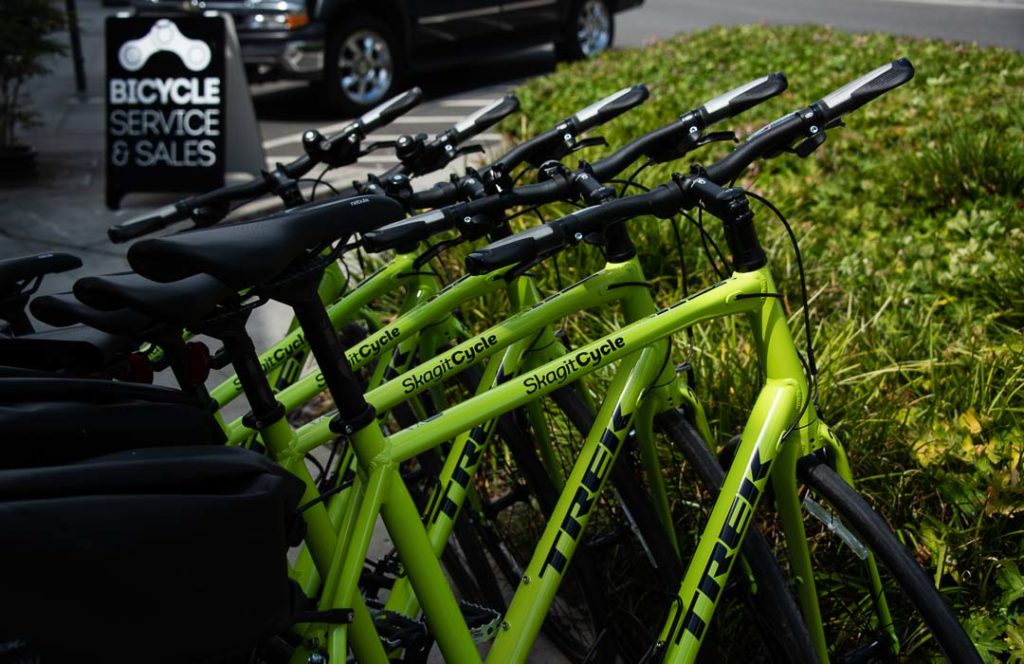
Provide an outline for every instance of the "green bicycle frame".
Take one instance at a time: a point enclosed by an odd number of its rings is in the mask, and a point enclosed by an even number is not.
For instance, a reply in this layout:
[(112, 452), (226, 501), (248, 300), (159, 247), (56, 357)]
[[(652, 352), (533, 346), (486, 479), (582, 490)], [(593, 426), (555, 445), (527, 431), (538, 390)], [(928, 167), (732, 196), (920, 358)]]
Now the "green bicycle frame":
[[(671, 307), (664, 309), (450, 408), (431, 419), (385, 438), (374, 424), (352, 434), (353, 445), (365, 483), (357, 510), (356, 527), (345, 543), (342, 577), (357, 575), (378, 512), (382, 516), (447, 662), (479, 661), (415, 508), (397, 477), (398, 464), (459, 434), (610, 364), (622, 361), (552, 516), (506, 614), (506, 618), (488, 656), (488, 661), (523, 662), (588, 520), (589, 511), (637, 411), (637, 405), (663, 367), (664, 338), (697, 322), (726, 316), (750, 315), (755, 322), (754, 337), (765, 368), (765, 382), (744, 431), (741, 445), (678, 594), (679, 601), (670, 611), (658, 643), (669, 662), (693, 662), (759, 498), (769, 478), (789, 499), (780, 501), (786, 540), (791, 544), (791, 561), (801, 580), (800, 598), (815, 595), (809, 562), (799, 560), (807, 548), (796, 495), (795, 460), (825, 445), (838, 446), (807, 405), (808, 384), (767, 267), (731, 277)], [(374, 661), (373, 653), (365, 650), (374, 638), (355, 634), (373, 626), (358, 620), (350, 626), (329, 627), (331, 657), (344, 657), (348, 630), (352, 629), (352, 649), (360, 661)], [(355, 580), (339, 585), (332, 604), (339, 607), (355, 604)], [(396, 380), (414, 376), (417, 369)]]

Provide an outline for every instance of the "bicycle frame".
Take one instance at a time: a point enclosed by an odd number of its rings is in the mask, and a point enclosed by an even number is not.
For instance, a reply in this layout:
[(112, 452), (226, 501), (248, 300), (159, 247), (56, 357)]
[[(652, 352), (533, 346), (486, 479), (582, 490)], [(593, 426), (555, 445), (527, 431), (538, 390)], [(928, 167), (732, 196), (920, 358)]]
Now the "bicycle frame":
[[(529, 307), (505, 321), (503, 329), (495, 329), (468, 341), (370, 392), (367, 397), (380, 413), (440, 383), (440, 379), (486, 359), (508, 346), (529, 336), (546, 333), (542, 338), (554, 340), (550, 324), (572, 312), (622, 300), (629, 319), (635, 319), (652, 313), (655, 309), (637, 260), (633, 259), (625, 263), (614, 264), (541, 302), (530, 277), (519, 277), (509, 291), (515, 307)], [(485, 276), (461, 279), (409, 311), (368, 341), (345, 353), (358, 367), (379, 356), (397, 340), (417, 341), (414, 334), (449, 317), (453, 308), (464, 301), (508, 286), (504, 279), (505, 269)], [(317, 490), (302, 462), (305, 453), (333, 439), (337, 435), (330, 431), (326, 417), (300, 428), (296, 444), (291, 443), (294, 433), (287, 424), (279, 422), (263, 429), (260, 435), (278, 460), (307, 482), (306, 500), (315, 500)], [(323, 561), (340, 529), (347, 527), (353, 517), (348, 508), (350, 488), (330, 501), (326, 510), (323, 505), (314, 505), (309, 512), (307, 544), (321, 551), (315, 565), (321, 577), (327, 572)], [(298, 405), (323, 389), (323, 378), (317, 372), (276, 395), (288, 407)], [(308, 591), (319, 581), (308, 566), (298, 575), (301, 585)], [(452, 521), (446, 520), (432, 536), (440, 550), (446, 540)], [(236, 440), (244, 439), (252, 431), (238, 425)], [(430, 380), (408, 378), (421, 368)], [(560, 346), (552, 344), (552, 356), (558, 356)], [(410, 380), (418, 386), (411, 390), (404, 384)]]
[[(364, 481), (352, 535), (339, 544), (345, 553), (335, 576), (349, 581), (339, 585), (330, 605), (341, 607), (357, 604), (355, 585), (378, 513), (383, 518), (447, 662), (479, 661), (416, 509), (397, 475), (397, 465), (459, 434), (619, 360), (623, 361), (510, 606), (487, 661), (523, 662), (587, 522), (592, 501), (603, 486), (619, 448), (637, 412), (636, 406), (663, 366), (659, 346), (670, 335), (703, 320), (747, 314), (754, 323), (754, 338), (765, 369), (765, 382), (748, 421), (737, 454), (661, 634), (658, 647), (669, 662), (693, 662), (760, 495), (770, 478), (778, 494), (780, 513), (794, 571), (801, 577), (800, 597), (802, 609), (808, 614), (808, 596), (817, 606), (795, 482), (796, 460), (824, 446), (841, 455), (841, 447), (807, 404), (809, 394), (806, 379), (768, 268), (737, 274), (697, 294), (452, 407), (432, 419), (385, 438), (374, 424), (352, 434), (353, 445)], [(329, 643), (332, 657), (343, 657), (351, 628), (353, 651), (360, 661), (375, 661), (380, 654), (377, 638), (360, 632), (374, 627), (358, 616), (351, 626), (331, 626)], [(814, 639), (824, 655), (823, 636)], [(811, 631), (821, 631), (819, 618)]]

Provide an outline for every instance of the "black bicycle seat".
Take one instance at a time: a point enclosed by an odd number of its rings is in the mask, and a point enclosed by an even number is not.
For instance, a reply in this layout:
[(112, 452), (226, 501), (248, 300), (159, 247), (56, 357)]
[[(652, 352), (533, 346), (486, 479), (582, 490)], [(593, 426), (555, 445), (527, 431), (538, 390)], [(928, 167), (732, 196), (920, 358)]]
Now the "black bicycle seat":
[(158, 320), (183, 327), (192, 327), (204, 320), (219, 304), (238, 292), (210, 276), (198, 275), (170, 283), (156, 283), (133, 273), (124, 273), (112, 275), (82, 278), (74, 284), (74, 296), (88, 306), (107, 311), (116, 311), (127, 308)]
[(64, 272), (78, 268), (82, 266), (82, 261), (75, 256), (65, 253), (47, 252), (29, 256), (0, 260), (0, 293), (6, 293), (16, 286), (19, 282), (48, 274)]
[(0, 365), (4, 365), (46, 371), (72, 370), (89, 373), (107, 368), (120, 356), (129, 353), (137, 347), (137, 343), (130, 338), (114, 335), (83, 325), (11, 337), (0, 338)]
[(43, 296), (34, 299), (30, 304), (30, 310), (35, 318), (47, 324), (57, 327), (65, 327), (78, 324), (84, 324), (111, 334), (138, 337), (157, 322), (152, 317), (129, 309), (121, 309), (113, 311), (104, 311), (85, 305), (69, 292)]
[(138, 273), (157, 281), (173, 281), (205, 272), (238, 290), (265, 283), (280, 275), (285, 269), (308, 250), (315, 249), (335, 240), (372, 229), (404, 217), (404, 210), (398, 202), (384, 196), (362, 196), (353, 198), (332, 200), (296, 207), (259, 220), (227, 225), (138, 242), (128, 252), (129, 263)]

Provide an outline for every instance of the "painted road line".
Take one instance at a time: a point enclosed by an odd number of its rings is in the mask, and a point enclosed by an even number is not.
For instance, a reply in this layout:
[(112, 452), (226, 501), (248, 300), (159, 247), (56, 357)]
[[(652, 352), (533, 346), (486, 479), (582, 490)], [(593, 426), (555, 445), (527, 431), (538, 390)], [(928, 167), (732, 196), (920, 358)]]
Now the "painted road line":
[(1024, 10), (1024, 0), (876, 0), (880, 2), (907, 4), (916, 4), (957, 7), (985, 9)]
[[(399, 163), (399, 159), (392, 155), (383, 154), (385, 155), (369, 155), (360, 159), (358, 165), (367, 164), (392, 164)], [(268, 168), (272, 168), (276, 167), (277, 163), (287, 164), (297, 159), (297, 155), (283, 155), (279, 156), (275, 155), (266, 157)]]
[(459, 115), (450, 116), (446, 115), (429, 116), (425, 115), (421, 116), (416, 116), (410, 115), (396, 118), (391, 124), (437, 124), (452, 125), (464, 119), (465, 116)]
[[(264, 150), (270, 150), (292, 144), (301, 144), (301, 140), (302, 132), (295, 134), (290, 134), (270, 139), (263, 142), (263, 146)], [(398, 139), (403, 134), (371, 134), (367, 139), (363, 141), (364, 146), (374, 141), (393, 141)], [(477, 135), (470, 140), (476, 141), (501, 141), (503, 137), (499, 133), (486, 132)]]
[(456, 99), (444, 100), (440, 102), (441, 107), (458, 108), (482, 108), (498, 101), (501, 98), (495, 98), (493, 99)]
[[(395, 120), (390, 124), (441, 124), (447, 127), (463, 119), (463, 116), (421, 116), (417, 117), (402, 117)], [(263, 144), (264, 149), (268, 149), (291, 143), (300, 143), (302, 132), (267, 140)], [(335, 123), (317, 127), (321, 134), (329, 136), (349, 126), (353, 122), (349, 121)]]

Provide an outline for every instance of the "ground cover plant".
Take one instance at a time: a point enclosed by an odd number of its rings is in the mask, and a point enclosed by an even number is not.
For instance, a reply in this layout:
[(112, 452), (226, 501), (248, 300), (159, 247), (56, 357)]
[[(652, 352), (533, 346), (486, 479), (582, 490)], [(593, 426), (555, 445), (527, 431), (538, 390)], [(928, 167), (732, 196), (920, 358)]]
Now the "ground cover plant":
[[(649, 84), (652, 100), (598, 131), (613, 147), (665, 123), (716, 94), (769, 71), (784, 70), (791, 84), (788, 93), (743, 115), (731, 125), (742, 136), (888, 60), (906, 54), (918, 72), (913, 82), (856, 112), (807, 160), (788, 155), (754, 165), (738, 184), (770, 198), (791, 220), (806, 264), (823, 412), (850, 452), (862, 490), (882, 511), (966, 622), (969, 631), (987, 659), (1024, 660), (1024, 486), (1021, 481), (1024, 424), (1024, 56), (1007, 50), (875, 34), (849, 34), (820, 26), (780, 27), (748, 26), (707, 30), (565, 66), (516, 90), (527, 115), (503, 125), (513, 141), (529, 137), (612, 90), (638, 82)], [(710, 323), (695, 330), (693, 349), (682, 334), (676, 341), (680, 357), (689, 357), (719, 445), (738, 432), (756, 391), (757, 366), (741, 323)], [(671, 223), (648, 218), (631, 225), (648, 274), (656, 279), (656, 297), (665, 305), (680, 298), (683, 286)], [(797, 263), (784, 231), (767, 209), (755, 203), (759, 229), (796, 328), (803, 335)], [(593, 249), (573, 251), (537, 270), (549, 286), (588, 274), (602, 262)], [(716, 280), (694, 227), (680, 224), (691, 292)], [(688, 162), (649, 167), (636, 180), (646, 186), (666, 180), (673, 171), (688, 171)], [(566, 322), (567, 335), (590, 336), (605, 322), (583, 313)], [(709, 162), (729, 147), (719, 142), (693, 158)], [(706, 230), (725, 248), (716, 221), (705, 219)], [(604, 150), (591, 148), (578, 156), (595, 160)], [(544, 209), (549, 219), (571, 208)]]

